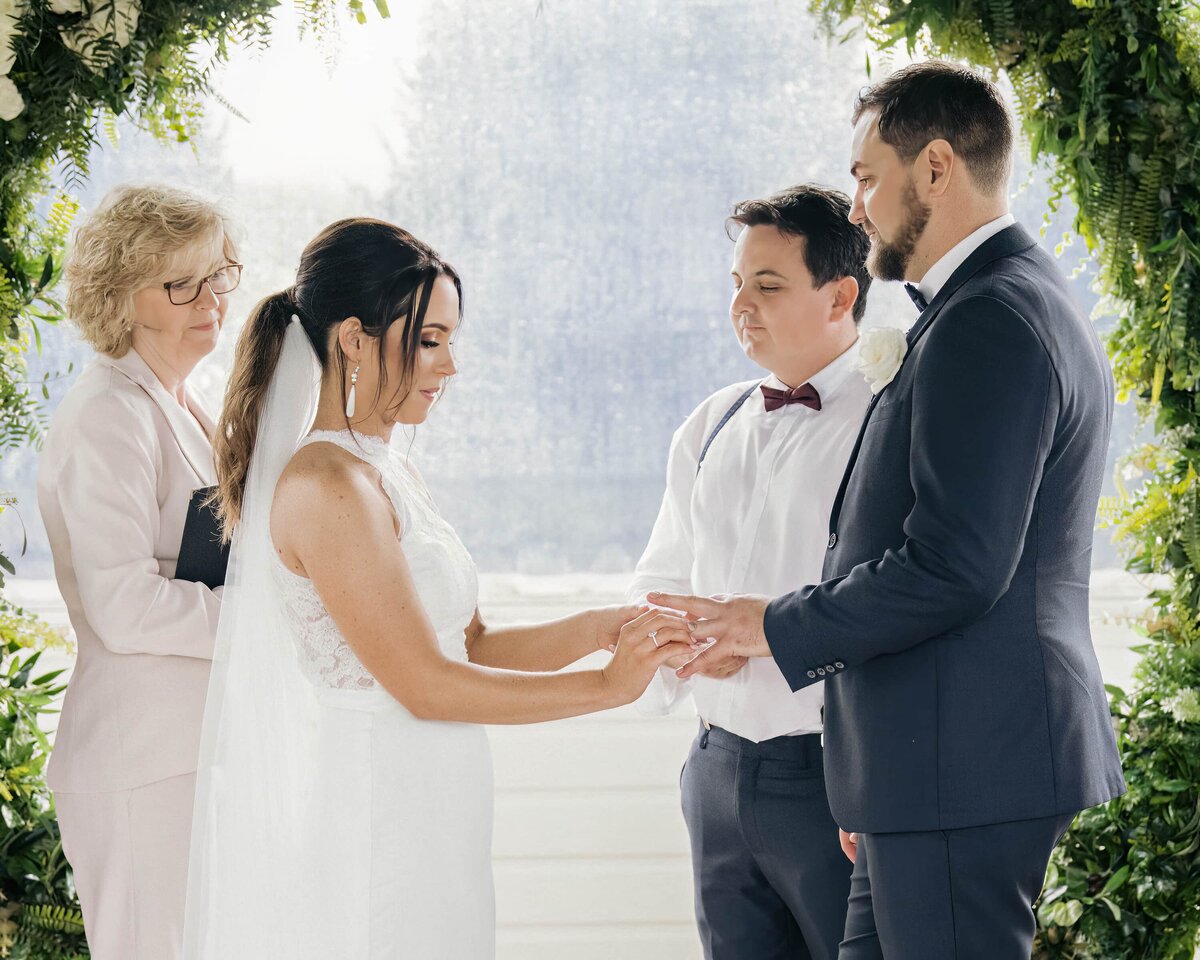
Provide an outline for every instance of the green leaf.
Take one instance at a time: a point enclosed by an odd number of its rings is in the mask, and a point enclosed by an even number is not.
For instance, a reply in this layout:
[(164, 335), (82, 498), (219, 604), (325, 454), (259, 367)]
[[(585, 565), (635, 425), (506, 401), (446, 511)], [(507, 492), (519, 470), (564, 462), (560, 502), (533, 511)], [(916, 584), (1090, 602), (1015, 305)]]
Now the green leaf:
[(1112, 875), (1101, 890), (1099, 895), (1101, 898), (1106, 897), (1114, 892), (1125, 884), (1129, 877), (1130, 873), (1130, 866), (1127, 864), (1120, 868), (1117, 872)]
[(47, 286), (53, 276), (54, 268), (53, 254), (48, 254), (46, 258), (45, 262), (36, 290), (39, 291)]

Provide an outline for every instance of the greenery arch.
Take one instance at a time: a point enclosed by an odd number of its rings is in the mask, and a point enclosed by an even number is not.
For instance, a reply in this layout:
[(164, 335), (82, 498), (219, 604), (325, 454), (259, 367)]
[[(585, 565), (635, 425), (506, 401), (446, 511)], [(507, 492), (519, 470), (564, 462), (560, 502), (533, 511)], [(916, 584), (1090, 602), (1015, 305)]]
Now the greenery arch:
[(1080, 816), (1053, 859), (1039, 911), (1038, 957), (1194, 960), (1200, 926), (1200, 558), (1200, 231), (1200, 4), (1173, 0), (812, 0), (827, 34), (839, 35), (853, 19), (875, 46), (965, 60), (1010, 79), (1033, 159), (1050, 165), (1056, 203), (1066, 196), (1079, 208), (1075, 228), (1100, 266), (1100, 287), (1120, 319), (1107, 341), (1121, 397), (1135, 397), (1156, 428), (1156, 440), (1133, 453), (1127, 469), (1144, 478), (1140, 487), (1102, 505), (1102, 519), (1117, 528), (1134, 571), (1166, 575), (1151, 597), (1156, 614), (1143, 625), (1147, 638), (1131, 692), (1109, 688), (1129, 789), (1126, 796)]
[[(44, 425), (39, 400), (49, 395), (46, 381), (29, 382), (26, 357), (40, 347), (43, 328), (61, 322), (63, 310), (55, 295), (65, 241), (78, 207), (74, 194), (87, 176), (89, 153), (103, 138), (115, 142), (118, 117), (131, 120), (161, 140), (190, 142), (196, 134), (215, 71), (235, 46), (266, 46), (279, 0), (206, 0), (187, 4), (168, 0), (5, 0), (0, 3), (0, 454), (26, 444), (39, 445)], [(64, 643), (56, 633), (3, 597), (4, 575), (15, 573), (13, 560), (0, 546), (0, 955), (18, 960), (55, 960), (87, 956), (82, 924), (43, 773), (49, 747), (39, 728), (39, 716), (51, 710), (62, 691), (57, 672), (40, 673), (36, 667), (43, 648)], [(320, 33), (332, 28), (342, 7), (362, 23), (368, 18), (362, 0), (295, 0), (303, 32)], [(0, 514), (16, 504), (0, 490)], [(373, 0), (379, 16), (389, 15), (385, 0)]]

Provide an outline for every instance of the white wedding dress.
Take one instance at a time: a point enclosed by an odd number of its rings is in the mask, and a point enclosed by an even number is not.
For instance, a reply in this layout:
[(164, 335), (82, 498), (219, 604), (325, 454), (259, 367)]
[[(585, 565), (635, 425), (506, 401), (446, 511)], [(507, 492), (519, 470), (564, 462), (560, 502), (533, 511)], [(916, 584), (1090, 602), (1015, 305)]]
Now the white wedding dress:
[[(360, 834), (363, 849), (339, 854), (370, 868), (369, 898), (358, 917), (327, 917), (324, 922), (362, 925), (363, 951), (344, 955), (378, 960), (483, 960), (494, 955), (494, 915), (491, 863), (492, 765), (486, 732), (482, 725), (418, 720), (376, 682), (345, 641), (309, 580), (290, 572), (275, 553), (274, 575), (292, 627), (301, 669), (311, 683), (322, 706), (319, 748), (327, 772), (318, 823), (355, 815), (371, 826)], [(478, 582), (473, 561), (452, 528), (439, 513), (423, 483), (382, 439), (345, 432), (315, 431), (303, 443), (332, 443), (375, 467), (401, 524), (400, 542), (424, 608), (436, 631), (439, 644), (446, 657), (466, 662), (465, 633), (477, 606)], [(339, 769), (370, 771), (369, 791), (362, 797), (341, 797)]]
[[(382, 440), (341, 431), (309, 434), (319, 388), (320, 367), (300, 323), (292, 320), (264, 403), (229, 562), (201, 740), (183, 941), (183, 960), (494, 960), (494, 902), (490, 856), (493, 797), (491, 757), (483, 726), (416, 719), (365, 670), (333, 622), (310, 581), (286, 569), (271, 542), (269, 516), (277, 480), (300, 445), (333, 443), (376, 468), (402, 527), (398, 542), (445, 656), (466, 661), (465, 632), (476, 608), (478, 583), (473, 561), (415, 473)], [(397, 626), (396, 645), (408, 642)], [(330, 507), (315, 501), (314, 513)]]

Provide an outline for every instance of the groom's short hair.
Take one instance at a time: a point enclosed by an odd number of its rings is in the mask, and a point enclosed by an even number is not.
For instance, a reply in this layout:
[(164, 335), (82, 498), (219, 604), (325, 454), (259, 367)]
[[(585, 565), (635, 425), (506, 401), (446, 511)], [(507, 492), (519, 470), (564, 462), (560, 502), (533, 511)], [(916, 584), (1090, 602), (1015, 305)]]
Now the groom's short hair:
[(856, 125), (866, 111), (878, 111), (879, 137), (893, 148), (904, 162), (911, 162), (924, 147), (935, 139), (945, 139), (962, 159), (975, 182), (984, 192), (997, 193), (1006, 188), (1011, 170), (1014, 137), (1012, 120), (998, 87), (981, 74), (962, 65), (943, 60), (928, 60), (900, 68), (882, 81), (861, 90), (855, 102), (852, 123)]
[(800, 184), (763, 199), (748, 200), (737, 203), (727, 221), (727, 231), (735, 225), (746, 227), (770, 225), (787, 234), (803, 238), (803, 258), (816, 288), (851, 275), (858, 282), (858, 295), (853, 310), (855, 324), (863, 318), (871, 277), (865, 265), (871, 244), (865, 232), (849, 220), (851, 201), (843, 192), (815, 184)]

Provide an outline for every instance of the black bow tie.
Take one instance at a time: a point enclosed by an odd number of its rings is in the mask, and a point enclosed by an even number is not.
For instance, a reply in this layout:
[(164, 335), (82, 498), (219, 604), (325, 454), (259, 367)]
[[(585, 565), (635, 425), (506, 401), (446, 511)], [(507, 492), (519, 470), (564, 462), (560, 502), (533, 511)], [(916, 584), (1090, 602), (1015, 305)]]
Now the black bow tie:
[(904, 287), (911, 300), (921, 313), (928, 307), (928, 302), (917, 286), (906, 282)]

